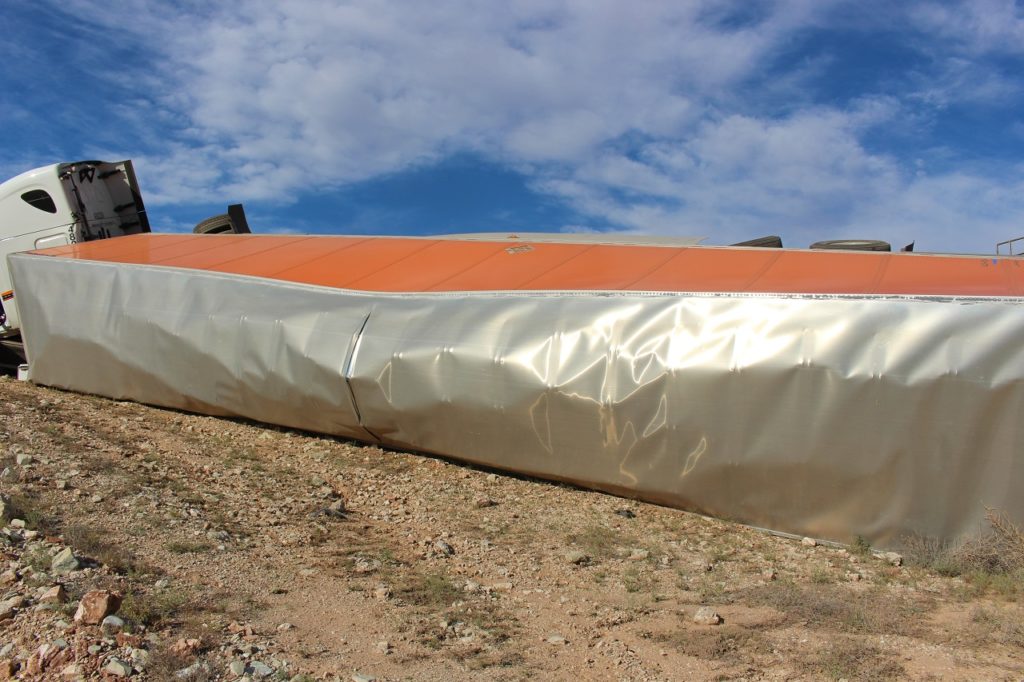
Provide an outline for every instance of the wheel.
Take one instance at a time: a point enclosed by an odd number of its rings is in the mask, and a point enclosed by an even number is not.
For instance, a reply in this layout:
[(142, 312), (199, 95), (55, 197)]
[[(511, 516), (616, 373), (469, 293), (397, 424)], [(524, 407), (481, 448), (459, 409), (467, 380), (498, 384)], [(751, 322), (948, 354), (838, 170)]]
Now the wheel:
[(865, 251), (886, 252), (891, 251), (891, 246), (888, 242), (877, 240), (867, 240), (850, 239), (846, 240), (828, 240), (816, 242), (810, 245), (809, 249), (822, 250), (844, 250)]
[(744, 241), (737, 243), (731, 245), (734, 246), (768, 248), (783, 248), (782, 238), (776, 234)]
[(193, 233), (198, 234), (208, 234), (231, 233), (236, 232), (229, 214), (222, 214), (205, 219), (199, 223), (193, 228)]

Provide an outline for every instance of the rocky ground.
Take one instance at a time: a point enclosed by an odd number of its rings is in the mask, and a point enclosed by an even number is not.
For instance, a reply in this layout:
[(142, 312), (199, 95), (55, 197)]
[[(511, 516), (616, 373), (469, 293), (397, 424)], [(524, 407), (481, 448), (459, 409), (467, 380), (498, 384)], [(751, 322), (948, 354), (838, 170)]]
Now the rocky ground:
[(4, 525), (0, 536), (0, 676), (22, 679), (288, 680), (567, 679), (651, 680), (938, 679), (1021, 679), (1024, 672), (1020, 574), (964, 570), (930, 556), (904, 557), (788, 539), (675, 510), (307, 433), (65, 393), (0, 377), (0, 479)]

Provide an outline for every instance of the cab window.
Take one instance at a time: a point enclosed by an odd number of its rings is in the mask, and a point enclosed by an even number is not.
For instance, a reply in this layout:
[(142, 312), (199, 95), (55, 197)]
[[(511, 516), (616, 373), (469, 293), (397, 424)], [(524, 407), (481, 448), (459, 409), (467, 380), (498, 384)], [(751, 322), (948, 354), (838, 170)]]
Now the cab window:
[(26, 202), (38, 209), (50, 213), (56, 213), (57, 209), (55, 203), (51, 197), (46, 191), (37, 189), (26, 192), (20, 196)]

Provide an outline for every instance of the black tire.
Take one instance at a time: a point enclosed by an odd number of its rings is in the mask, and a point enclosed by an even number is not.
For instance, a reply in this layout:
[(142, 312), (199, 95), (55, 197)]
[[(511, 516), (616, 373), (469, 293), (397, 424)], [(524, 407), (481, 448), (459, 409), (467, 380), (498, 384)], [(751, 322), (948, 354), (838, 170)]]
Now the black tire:
[(236, 231), (229, 215), (227, 214), (222, 214), (205, 219), (199, 223), (193, 228), (193, 233), (198, 234), (210, 234), (233, 233)]
[(844, 250), (863, 251), (886, 252), (891, 251), (891, 246), (888, 242), (876, 240), (843, 239), (845, 240), (828, 240), (816, 242), (810, 245), (809, 249), (822, 250)]
[(782, 238), (776, 234), (744, 241), (737, 243), (731, 245), (734, 246), (768, 248), (783, 248)]

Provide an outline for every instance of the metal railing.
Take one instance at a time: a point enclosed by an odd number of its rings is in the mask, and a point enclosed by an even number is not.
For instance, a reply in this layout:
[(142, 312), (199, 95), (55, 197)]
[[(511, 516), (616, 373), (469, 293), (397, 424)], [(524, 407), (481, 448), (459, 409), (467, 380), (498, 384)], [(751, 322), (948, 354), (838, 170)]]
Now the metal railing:
[[(1024, 241), (1024, 236), (996, 243), (996, 251), (997, 255), (1007, 255), (1011, 256), (1016, 255), (1021, 255), (1021, 250), (1014, 254), (1013, 243)], [(1004, 254), (1002, 250), (1004, 246), (1007, 248), (1008, 253)]]

